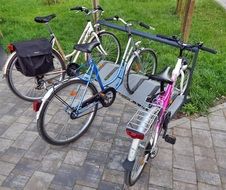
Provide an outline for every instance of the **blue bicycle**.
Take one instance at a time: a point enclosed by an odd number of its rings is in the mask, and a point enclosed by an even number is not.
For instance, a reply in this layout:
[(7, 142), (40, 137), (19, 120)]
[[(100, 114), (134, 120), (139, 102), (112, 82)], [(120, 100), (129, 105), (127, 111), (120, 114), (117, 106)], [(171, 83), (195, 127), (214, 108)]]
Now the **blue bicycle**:
[[(85, 53), (87, 57), (87, 64), (88, 68), (84, 75), (78, 75), (78, 69), (73, 71), (78, 77), (67, 80), (50, 89), (43, 98), (41, 104), (36, 102), (34, 105), (35, 110), (38, 111), (37, 116), (37, 124), (39, 132), (42, 138), (50, 144), (59, 145), (67, 144), (74, 141), (84, 134), (92, 122), (98, 109), (111, 106), (115, 99), (116, 95), (116, 91), (121, 85), (126, 75), (126, 72), (131, 72), (131, 65), (134, 64), (134, 60), (138, 60), (139, 56), (142, 56), (148, 52), (151, 52), (151, 59), (147, 62), (150, 63), (149, 68), (153, 67), (153, 73), (156, 68), (156, 57), (153, 51), (149, 49), (139, 48), (139, 43), (133, 42), (131, 34), (129, 29), (128, 34), (129, 39), (120, 65), (116, 66), (116, 70), (108, 77), (100, 77), (99, 70), (99, 66), (96, 65), (91, 55), (93, 49), (99, 45), (99, 41), (92, 41), (91, 43), (83, 44), (77, 44), (74, 49)], [(107, 20), (119, 20), (130, 27), (124, 20), (118, 17), (115, 17)], [(95, 83), (99, 83), (100, 90), (97, 89)], [(145, 26), (147, 28), (148, 26), (143, 23), (140, 23), (141, 26)], [(152, 59), (154, 59), (154, 65), (152, 64)]]

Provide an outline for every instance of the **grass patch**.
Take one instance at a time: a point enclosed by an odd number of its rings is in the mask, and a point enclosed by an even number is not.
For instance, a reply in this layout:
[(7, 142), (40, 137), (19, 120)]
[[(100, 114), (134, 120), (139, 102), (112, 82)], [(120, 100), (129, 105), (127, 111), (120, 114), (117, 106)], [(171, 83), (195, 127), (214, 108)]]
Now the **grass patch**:
[[(208, 108), (213, 105), (215, 100), (220, 97), (226, 95), (226, 47), (225, 43), (226, 29), (226, 21), (225, 23), (226, 12), (213, 0), (198, 0), (196, 5), (190, 38), (190, 43), (195, 42), (204, 41), (205, 46), (214, 48), (218, 50), (218, 55), (213, 55), (206, 53), (200, 53), (196, 69), (194, 75), (190, 95), (192, 99), (183, 109), (186, 113), (191, 114), (198, 112), (206, 112)], [(58, 16), (50, 23), (53, 29), (63, 46), (66, 52), (70, 52), (73, 46), (78, 39), (82, 32), (86, 23), (86, 19), (81, 12), (77, 14), (68, 10), (72, 7), (80, 5), (91, 7), (91, 1), (76, 0), (64, 0), (58, 4), (46, 5), (43, 0), (33, 0), (29, 1), (23, 0), (1, 0), (0, 13), (0, 19), (4, 22), (0, 22), (0, 27), (5, 39), (0, 40), (5, 47), (9, 42), (40, 37), (48, 37), (48, 33), (44, 25), (35, 23), (33, 20), (35, 16), (47, 15), (55, 12)], [(126, 0), (122, 1), (116, 0), (102, 0), (101, 4), (105, 10), (104, 17), (110, 17), (114, 15), (118, 15), (126, 19), (134, 19), (143, 21), (157, 28), (153, 33), (159, 33), (169, 35), (180, 35), (181, 20), (174, 13), (176, 5), (176, 0), (160, 0), (156, 1), (152, 0)], [(178, 54), (178, 50), (169, 46), (147, 40), (143, 40), (143, 44), (154, 49), (158, 55), (159, 66), (158, 71), (166, 65), (174, 66)], [(113, 30), (119, 38), (121, 42), (124, 42), (127, 36), (124, 33)], [(147, 30), (137, 27), (140, 30), (146, 31)]]

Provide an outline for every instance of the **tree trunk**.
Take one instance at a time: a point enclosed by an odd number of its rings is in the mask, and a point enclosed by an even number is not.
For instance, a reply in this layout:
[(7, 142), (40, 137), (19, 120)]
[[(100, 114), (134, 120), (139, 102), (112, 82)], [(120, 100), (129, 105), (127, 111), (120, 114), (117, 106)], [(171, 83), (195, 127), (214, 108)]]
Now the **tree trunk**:
[(187, 0), (187, 3), (186, 4), (184, 18), (182, 24), (182, 30), (183, 38), (184, 42), (187, 42), (189, 38), (190, 31), (192, 22), (192, 17), (194, 10), (195, 4), (195, 0)]

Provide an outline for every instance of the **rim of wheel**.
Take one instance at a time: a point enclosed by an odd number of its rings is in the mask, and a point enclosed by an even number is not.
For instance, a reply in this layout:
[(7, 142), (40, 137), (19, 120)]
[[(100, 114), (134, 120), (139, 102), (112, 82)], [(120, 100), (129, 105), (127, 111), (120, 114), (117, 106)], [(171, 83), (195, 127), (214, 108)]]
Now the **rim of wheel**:
[[(12, 63), (11, 64), (9, 72), (9, 81), (11, 86), (18, 95), (28, 100), (32, 100), (41, 99), (45, 93), (46, 91), (44, 82), (45, 80), (49, 82), (50, 82), (50, 78), (44, 79), (43, 82), (42, 87), (38, 88), (37, 80), (36, 77), (30, 77), (24, 76), (21, 72), (16, 69), (16, 65), (15, 64), (18, 58), (16, 57)], [(60, 69), (61, 74), (59, 75), (55, 75), (57, 76), (52, 78), (54, 79), (59, 77), (60, 78), (56, 80), (60, 82), (63, 78), (63, 72), (61, 64), (62, 63), (58, 60), (57, 59), (56, 54), (53, 60), (54, 67), (57, 69)], [(21, 84), (17, 84), (20, 86), (17, 86), (14, 84), (18, 82), (21, 82)], [(27, 86), (24, 88), (25, 84)]]
[[(53, 141), (60, 143), (69, 142), (80, 136), (89, 125), (92, 120), (95, 113), (96, 106), (94, 106), (92, 110), (90, 110), (89, 116), (85, 118), (85, 124), (81, 124), (84, 126), (78, 128), (80, 129), (78, 130), (73, 130), (75, 126), (76, 127), (78, 120), (76, 119), (71, 119), (70, 114), (71, 113), (67, 113), (67, 109), (66, 108), (56, 97), (56, 95), (52, 95), (54, 96), (48, 101), (48, 105), (45, 107), (45, 111), (43, 113), (43, 130), (46, 136)], [(59, 132), (56, 132), (53, 126), (53, 130), (55, 131), (49, 131), (51, 126), (51, 121), (46, 122), (47, 118), (47, 110), (50, 110), (54, 108), (48, 106), (52, 105), (50, 106), (56, 106), (56, 99), (59, 105), (60, 102), (60, 104), (57, 109), (56, 114), (58, 114), (58, 117), (53, 116), (54, 124), (58, 125), (61, 128)], [(66, 134), (72, 134), (71, 130), (75, 132), (70, 137)], [(73, 106), (77, 102), (72, 102), (70, 106)], [(63, 139), (55, 139), (59, 137), (66, 137)], [(56, 93), (58, 97), (59, 96), (61, 95), (57, 94), (59, 91), (62, 92), (61, 89)], [(59, 123), (54, 119), (59, 119)], [(73, 86), (70, 83), (66, 88), (69, 86)], [(89, 89), (91, 94), (92, 94), (92, 90), (90, 89)], [(78, 83), (79, 86), (82, 83)], [(63, 116), (63, 113), (67, 115)], [(52, 135), (51, 136), (52, 133), (56, 133)], [(61, 121), (63, 119), (62, 118), (65, 120)], [(75, 121), (75, 123), (72, 122)], [(65, 124), (64, 125), (64, 126), (61, 125)], [(74, 84), (76, 83), (71, 83)]]

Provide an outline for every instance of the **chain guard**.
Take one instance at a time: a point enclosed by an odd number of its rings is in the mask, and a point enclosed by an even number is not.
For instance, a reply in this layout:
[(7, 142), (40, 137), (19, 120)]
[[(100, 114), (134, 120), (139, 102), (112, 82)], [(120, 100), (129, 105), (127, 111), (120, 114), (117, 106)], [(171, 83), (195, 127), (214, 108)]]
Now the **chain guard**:
[[(116, 97), (116, 90), (114, 88), (110, 87), (106, 89), (105, 90), (100, 92), (83, 102), (81, 106), (83, 108), (87, 106), (92, 103), (96, 102), (97, 104), (98, 100), (102, 105), (103, 107), (107, 107), (111, 106), (114, 102)], [(72, 111), (70, 115), (71, 119), (76, 119), (77, 117), (76, 112), (75, 114), (75, 110), (73, 111)]]

